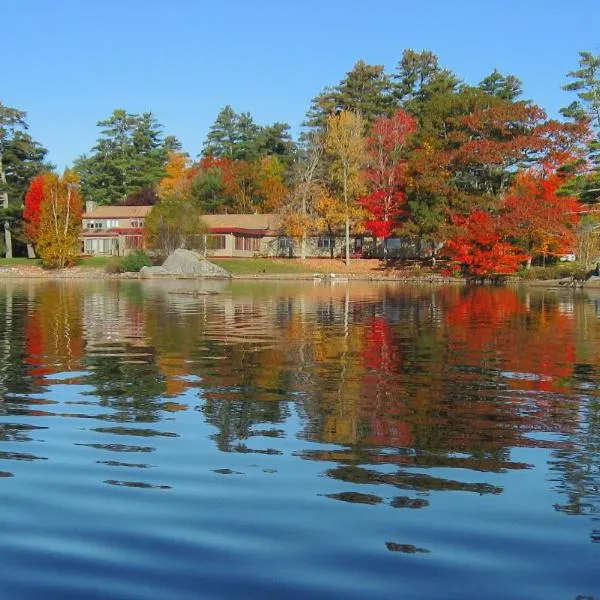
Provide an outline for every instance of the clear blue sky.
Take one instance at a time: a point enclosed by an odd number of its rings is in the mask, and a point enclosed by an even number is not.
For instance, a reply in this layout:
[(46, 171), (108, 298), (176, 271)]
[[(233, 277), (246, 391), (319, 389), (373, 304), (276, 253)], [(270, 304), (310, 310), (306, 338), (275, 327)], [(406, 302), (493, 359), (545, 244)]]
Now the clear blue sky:
[(62, 169), (93, 146), (98, 134), (97, 121), (106, 118), (117, 106), (132, 112), (152, 111), (168, 133), (178, 136), (192, 157), (200, 152), (207, 130), (221, 108), (228, 103), (238, 112), (249, 111), (259, 124), (287, 121), (296, 134), (311, 100), (325, 85), (336, 85), (359, 58), (392, 71), (405, 48), (434, 50), (443, 64), (469, 83), (476, 83), (495, 68), (518, 76), (524, 83), (525, 95), (554, 115), (574, 98), (560, 89), (567, 72), (577, 67), (579, 49), (600, 53), (600, 0), (387, 0), (277, 0), (211, 0), (24, 0), (12, 2), (2, 0), (2, 70), (0, 74), (0, 101), (28, 112), (31, 135), (49, 149), (49, 158)]

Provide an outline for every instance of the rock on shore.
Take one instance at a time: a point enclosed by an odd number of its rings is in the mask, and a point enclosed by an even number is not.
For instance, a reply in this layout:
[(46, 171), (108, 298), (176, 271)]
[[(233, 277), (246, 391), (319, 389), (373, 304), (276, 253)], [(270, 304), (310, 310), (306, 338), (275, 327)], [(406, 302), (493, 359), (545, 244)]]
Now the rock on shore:
[(162, 266), (156, 267), (143, 267), (140, 272), (142, 278), (178, 276), (199, 277), (227, 278), (231, 275), (224, 269), (207, 260), (198, 254), (192, 251), (184, 249), (177, 249), (165, 260)]

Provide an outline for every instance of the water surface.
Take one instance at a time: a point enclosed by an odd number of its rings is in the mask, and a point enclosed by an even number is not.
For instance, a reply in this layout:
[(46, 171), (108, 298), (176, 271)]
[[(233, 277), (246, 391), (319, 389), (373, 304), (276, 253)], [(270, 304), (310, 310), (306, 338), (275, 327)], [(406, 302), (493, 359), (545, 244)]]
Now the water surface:
[[(414, 288), (393, 284), (126, 282), (5, 282), (0, 282), (0, 497), (3, 521), (0, 542), (2, 597), (11, 598), (511, 598), (600, 598), (600, 476), (599, 471), (600, 295), (569, 291), (524, 291), (508, 288)], [(191, 294), (201, 288), (219, 292), (213, 295)]]

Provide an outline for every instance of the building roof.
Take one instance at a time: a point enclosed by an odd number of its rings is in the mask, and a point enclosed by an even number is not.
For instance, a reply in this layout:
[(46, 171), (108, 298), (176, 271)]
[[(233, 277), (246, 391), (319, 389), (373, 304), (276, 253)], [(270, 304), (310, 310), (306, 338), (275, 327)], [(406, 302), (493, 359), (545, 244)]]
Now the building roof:
[(225, 214), (203, 215), (202, 220), (207, 226), (210, 233), (226, 233), (230, 232), (249, 233), (266, 235), (269, 234), (276, 234), (281, 225), (281, 216), (273, 213), (266, 213), (264, 214)]
[(120, 206), (112, 205), (110, 206), (99, 206), (90, 211), (86, 211), (82, 216), (83, 219), (108, 219), (131, 218), (142, 218), (147, 216), (151, 210), (153, 206)]

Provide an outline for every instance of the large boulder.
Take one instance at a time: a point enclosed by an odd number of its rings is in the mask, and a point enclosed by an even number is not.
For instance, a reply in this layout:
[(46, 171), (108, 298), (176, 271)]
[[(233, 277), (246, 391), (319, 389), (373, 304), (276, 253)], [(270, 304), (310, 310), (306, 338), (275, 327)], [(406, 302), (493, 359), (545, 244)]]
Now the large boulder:
[(198, 254), (192, 251), (184, 249), (177, 249), (165, 260), (161, 268), (161, 274), (165, 273), (171, 275), (205, 277), (230, 277), (229, 272), (205, 259)]
[(164, 276), (170, 276), (166, 269), (161, 266), (143, 266), (140, 271), (140, 276), (143, 278), (148, 278)]

